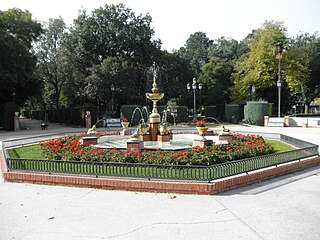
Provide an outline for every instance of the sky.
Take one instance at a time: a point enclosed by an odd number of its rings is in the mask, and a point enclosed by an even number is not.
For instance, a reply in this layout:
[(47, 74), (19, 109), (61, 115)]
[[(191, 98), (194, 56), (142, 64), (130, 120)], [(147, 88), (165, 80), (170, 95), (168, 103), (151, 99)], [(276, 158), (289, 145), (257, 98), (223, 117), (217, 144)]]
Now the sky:
[(183, 47), (186, 41), (191, 34), (200, 31), (206, 33), (207, 37), (213, 40), (223, 36), (233, 38), (240, 41), (246, 37), (254, 29), (260, 28), (265, 20), (270, 20), (283, 21), (285, 27), (287, 27), (289, 37), (295, 36), (300, 32), (307, 32), (309, 33), (320, 32), (320, 0), (209, 0), (0, 0), (0, 10), (3, 11), (14, 7), (29, 10), (35, 19), (42, 22), (52, 18), (62, 17), (68, 25), (72, 24), (73, 19), (77, 18), (79, 9), (86, 9), (88, 13), (97, 7), (102, 7), (106, 4), (115, 4), (122, 3), (133, 11), (136, 15), (149, 13), (152, 18), (152, 22), (151, 26), (155, 32), (154, 39), (160, 39), (162, 43), (162, 49), (169, 51)]

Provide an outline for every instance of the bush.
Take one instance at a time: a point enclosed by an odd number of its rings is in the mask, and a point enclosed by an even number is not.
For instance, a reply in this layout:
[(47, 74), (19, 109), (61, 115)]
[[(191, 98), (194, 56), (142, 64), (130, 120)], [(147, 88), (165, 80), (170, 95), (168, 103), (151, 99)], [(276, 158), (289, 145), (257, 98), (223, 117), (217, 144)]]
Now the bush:
[(216, 106), (206, 106), (204, 112), (205, 117), (217, 117), (217, 111)]
[(14, 129), (14, 116), (15, 116), (14, 112), (19, 112), (19, 106), (12, 102), (9, 102), (7, 103), (1, 107), (3, 110), (4, 111), (0, 111), (4, 114), (0, 116), (1, 118), (1, 122), (5, 130), (9, 131), (13, 131)]
[[(127, 118), (129, 122), (131, 122), (131, 125), (138, 125), (138, 124), (141, 119), (141, 115), (140, 111), (142, 111), (142, 110), (141, 106), (135, 105), (122, 105), (120, 108), (120, 117), (123, 118)], [(134, 110), (137, 108), (139, 108), (139, 110)], [(144, 111), (142, 115), (145, 114), (145, 111)], [(146, 117), (145, 115), (144, 118)], [(132, 122), (130, 121), (132, 120)]]
[(69, 120), (71, 120), (71, 124), (74, 125), (83, 125), (84, 123), (84, 115), (85, 115), (84, 111), (81, 107), (77, 107), (75, 108), (71, 108), (70, 111), (71, 117), (70, 115), (71, 119)]
[(248, 101), (246, 107), (245, 105), (245, 110), (244, 112), (245, 116), (244, 117), (246, 122), (250, 124), (263, 126), (262, 125), (264, 124), (264, 116), (267, 116), (269, 113), (269, 103), (265, 101)]
[(225, 106), (225, 110), (226, 118), (227, 122), (231, 123), (234, 117), (238, 120), (239, 120), (239, 104), (226, 104)]
[(188, 120), (188, 108), (185, 106), (178, 106), (177, 109), (177, 117), (176, 122), (187, 122)]

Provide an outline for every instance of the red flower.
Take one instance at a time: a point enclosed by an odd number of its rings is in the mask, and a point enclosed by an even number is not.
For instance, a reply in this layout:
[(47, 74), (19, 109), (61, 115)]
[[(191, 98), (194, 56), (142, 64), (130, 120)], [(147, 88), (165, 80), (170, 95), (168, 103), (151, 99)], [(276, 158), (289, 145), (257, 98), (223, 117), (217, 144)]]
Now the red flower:
[(207, 122), (203, 120), (199, 121), (197, 121), (196, 124), (197, 127), (206, 127)]

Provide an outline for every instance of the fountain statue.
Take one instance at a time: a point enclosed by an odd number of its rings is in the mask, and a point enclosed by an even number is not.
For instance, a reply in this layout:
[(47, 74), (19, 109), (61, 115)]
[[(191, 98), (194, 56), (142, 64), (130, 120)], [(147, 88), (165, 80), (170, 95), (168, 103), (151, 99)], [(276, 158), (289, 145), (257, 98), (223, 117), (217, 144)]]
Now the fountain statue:
[(152, 112), (149, 116), (150, 130), (151, 137), (151, 141), (157, 141), (157, 136), (159, 133), (158, 127), (161, 118), (159, 112), (158, 114), (157, 106), (157, 102), (163, 98), (164, 97), (164, 93), (158, 93), (157, 85), (156, 83), (157, 71), (155, 63), (153, 63), (153, 79), (152, 90), (151, 88), (152, 93), (146, 93), (146, 97), (152, 101), (153, 103), (153, 107)]

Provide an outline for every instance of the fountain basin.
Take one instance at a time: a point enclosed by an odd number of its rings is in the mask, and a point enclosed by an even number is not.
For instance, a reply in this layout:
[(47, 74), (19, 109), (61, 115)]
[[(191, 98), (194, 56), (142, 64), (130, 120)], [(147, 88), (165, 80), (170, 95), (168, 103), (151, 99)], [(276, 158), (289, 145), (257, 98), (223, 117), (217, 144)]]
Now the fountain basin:
[(164, 93), (146, 93), (146, 97), (151, 100), (153, 101), (157, 101), (163, 98), (164, 97)]
[[(168, 142), (146, 141), (145, 140), (143, 150), (164, 150), (173, 151), (182, 150), (193, 147), (193, 141), (203, 139), (199, 135), (193, 134), (174, 134), (172, 140)], [(127, 146), (127, 142), (128, 142), (131, 136), (123, 136), (113, 135), (111, 136), (104, 136), (99, 139), (97, 144), (92, 146), (104, 149), (112, 149), (116, 148), (119, 150), (126, 150)], [(218, 136), (206, 136), (206, 140), (212, 140), (214, 144), (227, 144), (227, 141), (220, 141)]]

